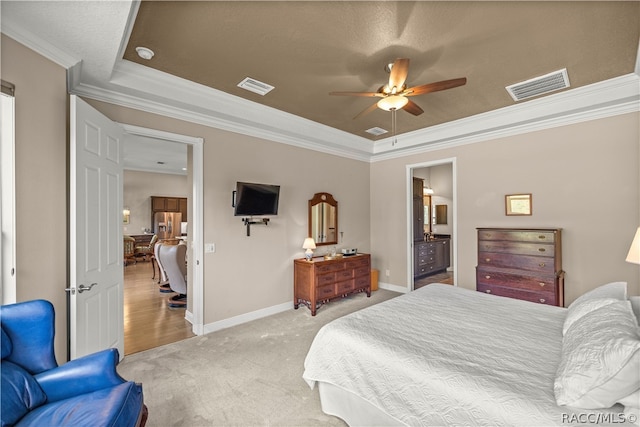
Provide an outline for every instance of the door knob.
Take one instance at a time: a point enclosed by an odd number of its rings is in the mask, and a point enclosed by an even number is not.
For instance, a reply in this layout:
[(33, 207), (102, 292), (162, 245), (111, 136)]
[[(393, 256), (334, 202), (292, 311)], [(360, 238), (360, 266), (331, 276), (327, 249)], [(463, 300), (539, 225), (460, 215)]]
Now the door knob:
[(94, 282), (88, 286), (86, 286), (83, 284), (81, 284), (78, 288), (78, 293), (81, 293), (85, 291), (90, 291), (97, 283)]
[[(91, 290), (97, 283), (94, 282), (88, 286), (82, 284), (77, 288), (77, 292), (80, 293)], [(65, 291), (69, 292), (73, 295), (75, 294), (76, 290), (76, 288), (72, 287), (70, 288), (65, 288)]]

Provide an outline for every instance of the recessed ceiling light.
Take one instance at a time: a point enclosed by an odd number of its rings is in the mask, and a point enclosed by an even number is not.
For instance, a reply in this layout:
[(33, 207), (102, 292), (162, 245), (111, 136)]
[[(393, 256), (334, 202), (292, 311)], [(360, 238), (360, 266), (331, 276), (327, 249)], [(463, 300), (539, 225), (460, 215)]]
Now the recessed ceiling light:
[(152, 59), (154, 55), (154, 53), (151, 49), (144, 47), (136, 47), (136, 52), (138, 53), (139, 57), (143, 59), (148, 60)]

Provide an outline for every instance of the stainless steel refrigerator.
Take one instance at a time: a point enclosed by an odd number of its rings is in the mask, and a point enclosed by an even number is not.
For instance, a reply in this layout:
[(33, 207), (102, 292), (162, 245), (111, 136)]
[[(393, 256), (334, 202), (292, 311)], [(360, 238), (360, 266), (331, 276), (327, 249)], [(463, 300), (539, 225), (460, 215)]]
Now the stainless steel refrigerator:
[(171, 239), (180, 237), (181, 233), (181, 213), (177, 212), (158, 212), (154, 214), (154, 233), (157, 234), (159, 239)]

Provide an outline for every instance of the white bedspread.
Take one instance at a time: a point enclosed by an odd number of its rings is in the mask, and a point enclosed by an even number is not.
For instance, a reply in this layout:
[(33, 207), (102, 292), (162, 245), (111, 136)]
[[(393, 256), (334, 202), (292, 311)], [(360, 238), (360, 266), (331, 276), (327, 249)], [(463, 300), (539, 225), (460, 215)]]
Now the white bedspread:
[(408, 426), (473, 425), (543, 426), (576, 424), (575, 414), (588, 412), (556, 406), (553, 385), (562, 345), (562, 327), (567, 309), (494, 296), (447, 285), (434, 284), (333, 321), (319, 331), (307, 355), (303, 377), (313, 389), (316, 381), (326, 382), (358, 395)]

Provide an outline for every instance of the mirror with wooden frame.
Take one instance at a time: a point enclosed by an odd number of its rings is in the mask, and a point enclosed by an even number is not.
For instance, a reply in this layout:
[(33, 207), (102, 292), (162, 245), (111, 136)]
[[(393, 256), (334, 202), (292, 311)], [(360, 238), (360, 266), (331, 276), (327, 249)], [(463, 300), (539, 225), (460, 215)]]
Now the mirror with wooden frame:
[(308, 203), (309, 209), (309, 236), (314, 239), (316, 246), (321, 245), (333, 245), (337, 244), (338, 228), (338, 203), (330, 193), (316, 193)]

